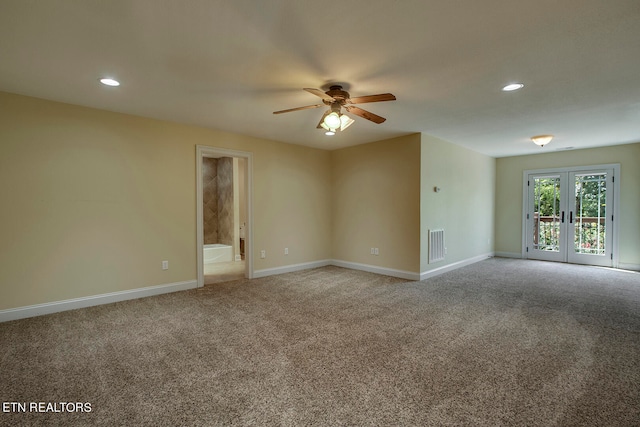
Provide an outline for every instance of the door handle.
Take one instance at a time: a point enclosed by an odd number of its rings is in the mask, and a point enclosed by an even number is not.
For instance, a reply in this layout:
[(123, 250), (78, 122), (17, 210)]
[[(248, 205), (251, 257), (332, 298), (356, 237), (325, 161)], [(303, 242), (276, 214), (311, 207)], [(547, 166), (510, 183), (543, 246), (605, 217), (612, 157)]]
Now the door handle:
[(562, 211), (561, 216), (561, 222), (564, 223), (565, 221), (565, 213), (566, 212)]
[(570, 216), (569, 223), (573, 223), (573, 211), (570, 211)]

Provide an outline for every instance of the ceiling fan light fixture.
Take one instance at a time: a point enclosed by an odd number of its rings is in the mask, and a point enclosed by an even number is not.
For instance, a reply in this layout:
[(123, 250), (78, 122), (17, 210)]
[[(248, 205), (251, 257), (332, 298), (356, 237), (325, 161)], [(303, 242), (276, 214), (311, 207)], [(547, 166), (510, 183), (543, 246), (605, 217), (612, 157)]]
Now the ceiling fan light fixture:
[(343, 90), (341, 85), (332, 85), (328, 91), (323, 91), (319, 89), (309, 88), (304, 88), (304, 90), (322, 99), (324, 103), (276, 111), (272, 114), (279, 114), (302, 110), (312, 109), (325, 106), (329, 106), (322, 116), (316, 128), (325, 130), (327, 135), (332, 136), (338, 131), (344, 131), (355, 121), (351, 117), (344, 115), (341, 111), (343, 107), (348, 112), (377, 124), (383, 123), (386, 119), (354, 105), (368, 103), (388, 101), (395, 101), (396, 97), (390, 93), (363, 96), (351, 98), (349, 93)]
[(324, 124), (329, 128), (333, 130), (334, 130), (340, 127), (342, 123), (340, 117), (338, 113), (334, 111), (329, 114), (324, 118), (323, 123)]
[(541, 147), (542, 147), (547, 144), (553, 139), (553, 135), (539, 135), (531, 137), (531, 140), (537, 145)]
[(326, 130), (325, 134), (331, 136), (335, 134), (336, 133), (336, 129), (334, 128), (330, 128), (324, 121), (320, 123), (320, 127), (321, 127)]
[(354, 123), (354, 120), (347, 116), (343, 114), (340, 117), (341, 124), (340, 126), (340, 130), (343, 131), (349, 127), (350, 125)]

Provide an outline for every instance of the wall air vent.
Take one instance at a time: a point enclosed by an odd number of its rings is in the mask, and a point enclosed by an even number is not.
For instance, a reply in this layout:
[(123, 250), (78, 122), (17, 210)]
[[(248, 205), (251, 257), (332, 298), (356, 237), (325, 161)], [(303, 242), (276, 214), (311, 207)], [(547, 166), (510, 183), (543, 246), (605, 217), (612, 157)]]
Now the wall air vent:
[(445, 248), (444, 229), (438, 229), (434, 230), (429, 230), (429, 263), (445, 260)]

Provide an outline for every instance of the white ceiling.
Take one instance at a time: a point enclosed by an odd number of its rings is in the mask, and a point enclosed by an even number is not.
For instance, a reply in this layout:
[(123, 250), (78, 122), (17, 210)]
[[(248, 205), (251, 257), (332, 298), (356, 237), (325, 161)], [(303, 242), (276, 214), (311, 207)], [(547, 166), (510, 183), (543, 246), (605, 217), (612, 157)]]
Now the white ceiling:
[[(640, 0), (349, 0), (324, 2), (307, 0), (0, 0), (0, 90), (102, 109), (198, 125), (295, 144), (334, 149), (417, 132), (423, 132), (488, 155), (498, 157), (554, 151), (568, 147), (581, 148), (640, 142)], [(301, 89), (307, 87), (327, 89), (329, 83), (341, 82), (353, 97), (392, 92), (398, 101), (364, 104), (360, 106), (388, 120), (379, 126), (356, 116), (356, 123), (344, 132), (329, 138), (315, 127), (324, 109), (314, 109), (273, 116), (272, 111), (319, 103), (320, 99)], [(544, 149), (533, 145), (529, 136), (551, 133), (556, 138)], [(525, 89), (510, 93), (500, 91), (503, 85), (515, 81), (525, 83)], [(116, 89), (97, 83), (102, 76), (116, 77), (122, 84)]]

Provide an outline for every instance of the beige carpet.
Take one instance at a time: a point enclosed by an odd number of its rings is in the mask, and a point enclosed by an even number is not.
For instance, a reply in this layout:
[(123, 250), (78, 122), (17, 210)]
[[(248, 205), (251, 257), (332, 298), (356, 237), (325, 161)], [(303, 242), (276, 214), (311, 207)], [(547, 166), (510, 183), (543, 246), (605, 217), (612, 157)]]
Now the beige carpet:
[(589, 267), (519, 260), (491, 259), (419, 283), (334, 267), (327, 267), (249, 281), (241, 280), (188, 291), (0, 324), (0, 395), (2, 402), (78, 402), (91, 404), (91, 412), (58, 413), (18, 412), (0, 413), (0, 425), (284, 425), (335, 425), (604, 426), (640, 426), (640, 274)]

